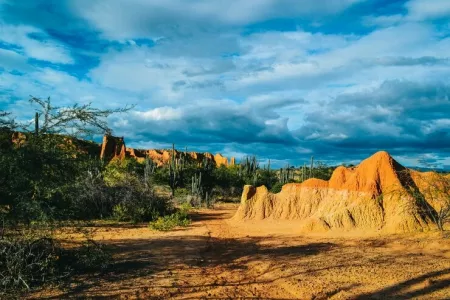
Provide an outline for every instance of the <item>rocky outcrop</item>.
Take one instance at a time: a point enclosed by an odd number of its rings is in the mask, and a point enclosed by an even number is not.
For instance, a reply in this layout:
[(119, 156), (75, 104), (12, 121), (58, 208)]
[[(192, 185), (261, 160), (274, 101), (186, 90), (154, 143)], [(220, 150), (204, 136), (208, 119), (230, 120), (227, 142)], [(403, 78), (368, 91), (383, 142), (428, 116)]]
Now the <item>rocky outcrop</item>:
[[(170, 161), (172, 154), (172, 150), (144, 149), (127, 148), (123, 137), (116, 137), (109, 135), (105, 135), (101, 144), (82, 140), (72, 137), (67, 137), (61, 136), (64, 142), (62, 144), (69, 149), (100, 158), (108, 162), (115, 160), (122, 160), (126, 158), (133, 158), (142, 163), (147, 157), (153, 160), (159, 166), (165, 165)], [(214, 155), (210, 153), (186, 152), (175, 150), (175, 156), (177, 159), (183, 157), (200, 164), (205, 159), (209, 160), (217, 166), (223, 166), (235, 165), (235, 159), (231, 158), (230, 163), (227, 158), (218, 153)], [(22, 146), (26, 143), (27, 135), (21, 132), (14, 132), (6, 128), (0, 128), (1, 142), (0, 147)]]
[(241, 204), (233, 219), (242, 221), (249, 220), (299, 220), (304, 231), (354, 230), (392, 232), (422, 231), (435, 227), (431, 214), (438, 210), (444, 201), (444, 197), (448, 197), (444, 189), (439, 189), (441, 194), (430, 188), (430, 184), (438, 179), (443, 179), (441, 184), (449, 184), (448, 179), (435, 173), (422, 173), (406, 169), (397, 162), (386, 152), (379, 152), (364, 161), (358, 166), (353, 168), (339, 167), (334, 171), (330, 180), (309, 179), (300, 184), (293, 183), (284, 185), (281, 192), (277, 194), (272, 194), (263, 186), (257, 188), (250, 186), (245, 186), (241, 200)]
[[(101, 147), (101, 152), (100, 157), (109, 161), (117, 159), (121, 160), (127, 158), (135, 158), (137, 161), (142, 162), (148, 157), (159, 166), (165, 165), (170, 161), (172, 154), (172, 150), (165, 150), (151, 149), (147, 150), (143, 149), (126, 148), (123, 137), (121, 138), (105, 135)], [(235, 159), (232, 157), (229, 163), (227, 158), (218, 153), (215, 155), (207, 152), (203, 153), (195, 152), (186, 152), (175, 150), (175, 156), (177, 159), (183, 157), (187, 159), (198, 163), (202, 163), (204, 159), (210, 160), (212, 162), (217, 166), (227, 166), (235, 164)]]
[[(92, 157), (99, 157), (101, 150), (101, 146), (97, 143), (76, 138), (71, 136), (57, 135), (48, 135), (44, 134), (44, 136), (52, 138), (54, 142), (60, 143), (59, 146), (62, 149), (72, 152), (73, 157), (75, 157), (79, 154), (83, 154), (88, 155)], [(33, 133), (27, 133), (15, 131), (7, 130), (9, 131), (0, 131), (1, 135), (0, 140), (1, 138), (0, 144), (7, 145), (15, 147), (21, 147), (26, 145), (27, 141)]]
[(126, 155), (126, 148), (125, 144), (124, 139), (123, 137), (114, 137), (110, 135), (105, 135), (101, 146), (100, 158), (109, 161), (116, 159), (121, 159), (121, 160), (125, 159)]

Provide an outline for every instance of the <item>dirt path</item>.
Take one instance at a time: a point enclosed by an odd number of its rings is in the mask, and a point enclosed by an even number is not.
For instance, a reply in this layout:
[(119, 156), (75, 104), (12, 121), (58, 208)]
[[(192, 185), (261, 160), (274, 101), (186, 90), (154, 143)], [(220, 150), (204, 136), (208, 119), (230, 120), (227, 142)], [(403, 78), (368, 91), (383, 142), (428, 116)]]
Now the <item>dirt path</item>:
[(202, 210), (193, 216), (193, 222), (190, 227), (166, 233), (154, 232), (145, 227), (123, 228), (99, 228), (95, 235), (97, 239), (114, 246), (114, 269), (108, 273), (88, 278), (73, 278), (73, 285), (64, 291), (52, 291), (37, 295), (58, 298), (80, 297), (134, 299), (345, 299), (408, 299), (412, 298), (433, 299), (450, 299), (450, 242), (439, 235), (420, 235), (404, 237), (395, 236), (363, 238), (352, 236), (341, 237), (323, 236), (300, 236), (295, 231), (295, 224), (246, 223), (236, 224), (228, 221), (236, 209), (234, 205), (223, 205), (214, 210)]

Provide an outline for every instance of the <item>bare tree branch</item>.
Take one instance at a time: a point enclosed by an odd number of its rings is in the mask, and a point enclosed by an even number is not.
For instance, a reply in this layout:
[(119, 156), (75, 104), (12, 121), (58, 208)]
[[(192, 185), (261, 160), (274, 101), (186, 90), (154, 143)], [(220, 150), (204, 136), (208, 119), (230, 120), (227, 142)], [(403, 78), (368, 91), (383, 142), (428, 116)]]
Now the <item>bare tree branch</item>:
[(14, 129), (16, 126), (15, 120), (10, 118), (11, 113), (1, 110), (0, 111), (0, 128)]
[[(123, 113), (128, 111), (135, 106), (127, 106), (123, 108), (102, 110), (97, 108), (92, 107), (92, 103), (81, 105), (75, 104), (70, 107), (60, 107), (52, 106), (50, 97), (45, 100), (31, 96), (30, 103), (38, 105), (38, 118), (40, 119), (39, 128), (39, 133), (48, 134), (64, 134), (76, 136), (82, 135), (105, 134), (111, 134), (112, 130), (107, 123), (106, 118), (115, 113)], [(27, 131), (30, 131), (31, 124), (23, 124), (22, 128)]]

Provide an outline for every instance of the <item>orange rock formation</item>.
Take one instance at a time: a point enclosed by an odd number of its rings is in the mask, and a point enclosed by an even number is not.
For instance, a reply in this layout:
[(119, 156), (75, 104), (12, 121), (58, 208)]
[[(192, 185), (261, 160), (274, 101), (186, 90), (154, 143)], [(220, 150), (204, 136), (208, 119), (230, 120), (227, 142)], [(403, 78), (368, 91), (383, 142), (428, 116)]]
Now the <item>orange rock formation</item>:
[[(108, 160), (121, 159), (128, 157), (134, 158), (141, 162), (147, 157), (151, 159), (159, 166), (166, 164), (170, 161), (172, 150), (162, 150), (152, 149), (148, 150), (128, 148), (125, 145), (123, 138), (121, 138), (105, 135), (102, 144), (100, 157)], [(185, 156), (190, 159), (199, 163), (201, 163), (205, 158), (211, 161), (218, 167), (223, 165), (226, 166), (235, 164), (235, 159), (231, 158), (230, 164), (227, 158), (218, 153), (219, 154), (214, 155), (210, 153), (186, 152), (175, 150), (175, 157), (178, 158)]]
[(114, 137), (109, 135), (105, 135), (103, 139), (103, 142), (101, 146), (100, 158), (105, 160), (110, 161), (114, 159), (124, 159), (126, 156), (126, 150), (125, 143), (123, 137), (119, 138), (120, 137)]
[[(109, 135), (105, 135), (101, 145), (92, 142), (81, 140), (71, 137), (64, 137), (64, 146), (74, 147), (78, 151), (102, 158), (109, 162), (113, 160), (122, 160), (126, 158), (133, 158), (142, 163), (146, 157), (150, 158), (159, 166), (166, 164), (170, 161), (172, 150), (162, 150), (152, 149), (148, 150), (127, 148), (123, 137), (116, 137)], [(230, 161), (219, 153), (215, 155), (210, 153), (186, 152), (187, 153), (175, 150), (175, 157), (178, 158), (185, 156), (189, 159), (194, 161), (200, 163), (205, 159), (212, 161), (217, 167), (224, 165), (224, 166), (235, 165), (235, 159), (233, 156)], [(26, 143), (27, 138), (25, 134), (20, 132), (14, 132), (7, 130), (6, 135), (12, 138), (6, 141), (9, 144), (20, 146)]]
[[(443, 203), (449, 196), (449, 180), (445, 177), (432, 172), (425, 173), (417, 172), (403, 167), (386, 152), (382, 151), (363, 161), (359, 166), (352, 168), (339, 167), (334, 171), (330, 180), (309, 179), (300, 184), (293, 183), (284, 185), (281, 192), (277, 194), (270, 193), (265, 186), (256, 188), (252, 186), (245, 186), (241, 200), (241, 204), (233, 220), (301, 220), (301, 228), (307, 231), (347, 230), (356, 229), (370, 231), (393, 232), (420, 231), (435, 227), (431, 213), (438, 211)], [(436, 184), (438, 178), (441, 185), (447, 185), (447, 189), (443, 188), (438, 189), (431, 185)]]

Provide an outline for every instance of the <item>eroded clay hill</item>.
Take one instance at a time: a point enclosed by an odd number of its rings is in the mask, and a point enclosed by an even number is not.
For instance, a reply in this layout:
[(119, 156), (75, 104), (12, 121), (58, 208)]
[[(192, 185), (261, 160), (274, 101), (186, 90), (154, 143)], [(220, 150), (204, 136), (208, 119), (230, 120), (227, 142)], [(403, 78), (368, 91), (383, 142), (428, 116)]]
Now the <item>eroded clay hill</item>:
[[(172, 154), (172, 150), (163, 150), (153, 149), (147, 150), (141, 149), (137, 149), (126, 147), (123, 137), (114, 137), (109, 135), (105, 135), (101, 146), (100, 157), (109, 161), (116, 159), (123, 159), (127, 157), (130, 157), (142, 162), (147, 157), (151, 159), (159, 166), (169, 163)], [(235, 164), (235, 159), (231, 157), (230, 161), (225, 157), (218, 153), (219, 154), (214, 155), (210, 153), (186, 152), (175, 150), (175, 157), (179, 158), (185, 155), (192, 161), (200, 163), (205, 159), (209, 160), (217, 166), (226, 166)]]
[[(435, 173), (422, 173), (407, 169), (394, 160), (387, 152), (379, 152), (361, 162), (359, 166), (353, 168), (337, 167), (329, 181), (310, 179), (300, 184), (293, 183), (284, 185), (281, 192), (277, 194), (270, 193), (265, 186), (256, 188), (252, 186), (245, 186), (241, 200), (241, 204), (233, 219), (237, 221), (254, 220), (300, 220), (301, 228), (306, 231), (353, 230), (392, 232), (423, 231), (435, 227), (431, 214), (439, 211), (445, 197), (448, 197), (448, 179)], [(436, 190), (436, 184), (441, 186)]]

